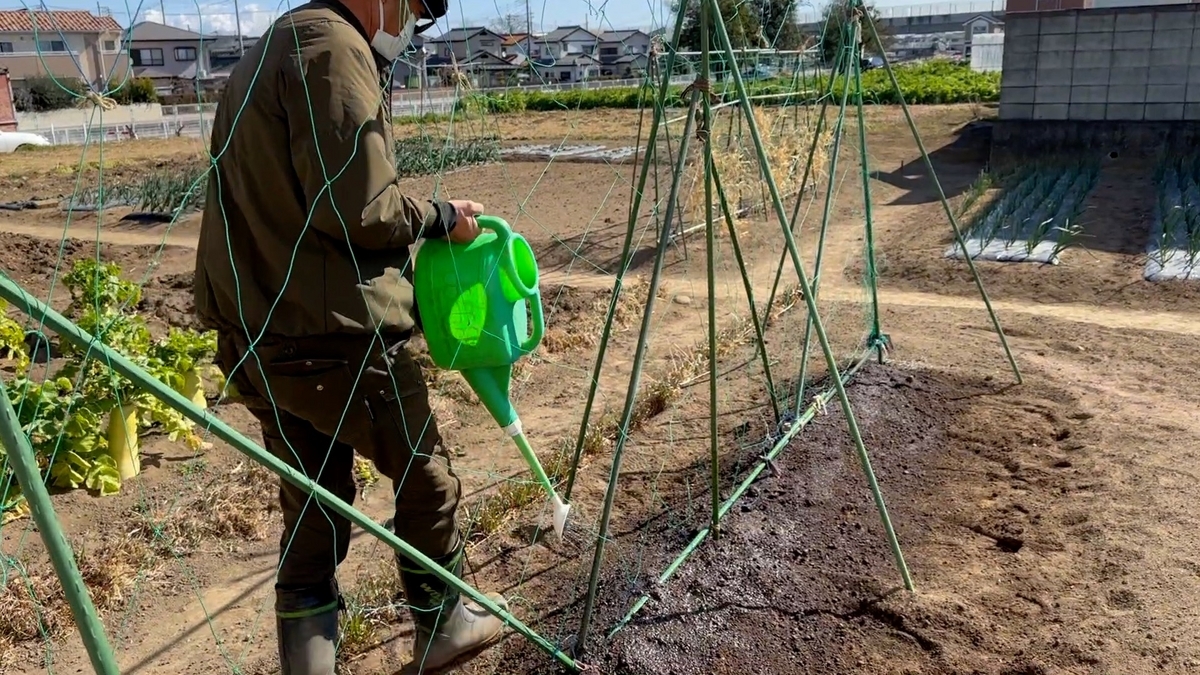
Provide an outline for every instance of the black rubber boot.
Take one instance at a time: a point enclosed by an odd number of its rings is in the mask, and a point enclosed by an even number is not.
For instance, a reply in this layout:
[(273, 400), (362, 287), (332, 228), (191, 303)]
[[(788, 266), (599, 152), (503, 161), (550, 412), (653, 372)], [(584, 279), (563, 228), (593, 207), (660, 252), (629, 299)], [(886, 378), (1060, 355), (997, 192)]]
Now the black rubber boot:
[[(457, 591), (405, 559), (398, 557), (401, 577), (415, 624), (415, 635), (412, 661), (401, 670), (401, 675), (435, 675), (450, 667), (460, 665), (486, 647), (493, 643), (501, 636), (505, 624), (474, 603), (460, 597)], [(434, 561), (461, 578), (462, 549), (456, 553)], [(497, 594), (490, 594), (489, 599), (507, 609), (506, 599)]]
[(281, 675), (334, 675), (338, 629), (338, 611), (343, 607), (335, 581), (320, 586), (300, 588), (276, 588), (277, 635), (281, 670)]

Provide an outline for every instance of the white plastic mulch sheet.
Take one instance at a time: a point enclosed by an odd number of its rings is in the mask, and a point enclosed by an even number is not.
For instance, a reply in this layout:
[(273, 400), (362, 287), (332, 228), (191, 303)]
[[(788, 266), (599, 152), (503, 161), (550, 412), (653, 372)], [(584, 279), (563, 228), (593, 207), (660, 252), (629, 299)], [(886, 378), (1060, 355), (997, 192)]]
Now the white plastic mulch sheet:
[(613, 161), (620, 160), (633, 156), (638, 148), (634, 146), (625, 146), (612, 148), (602, 145), (571, 145), (563, 146), (541, 145), (520, 145), (501, 150), (501, 155), (513, 159), (517, 158), (542, 160), (561, 159), (569, 158), (574, 161), (582, 160), (597, 161)]
[(1183, 280), (1200, 279), (1200, 236), (1196, 236), (1200, 227), (1200, 187), (1196, 182), (1194, 168), (1188, 160), (1170, 160), (1162, 169), (1158, 182), (1158, 193), (1152, 231), (1149, 238), (1144, 276), (1148, 281)]
[[(1055, 253), (1055, 243), (1051, 241), (1038, 242), (1031, 249), (1028, 241), (1018, 239), (1011, 242), (993, 240), (987, 243), (981, 238), (968, 236), (965, 240), (968, 255), (974, 260), (986, 260), (1000, 262), (1032, 262), (1056, 265), (1061, 261)], [(962, 249), (955, 242), (946, 250), (945, 257), (955, 259), (963, 259)]]

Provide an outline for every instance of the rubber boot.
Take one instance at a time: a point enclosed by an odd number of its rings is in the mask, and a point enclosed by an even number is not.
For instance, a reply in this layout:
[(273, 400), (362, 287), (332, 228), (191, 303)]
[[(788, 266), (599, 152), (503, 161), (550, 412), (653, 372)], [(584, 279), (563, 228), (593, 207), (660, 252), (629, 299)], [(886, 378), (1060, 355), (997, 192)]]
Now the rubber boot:
[[(469, 660), (502, 637), (504, 623), (470, 600), (460, 597), (458, 593), (429, 573), (414, 567), (404, 559), (399, 559), (401, 578), (414, 619), (415, 633), (412, 661), (400, 671), (400, 675), (435, 675)], [(461, 577), (461, 551), (436, 562)], [(506, 600), (500, 594), (489, 594), (489, 599), (507, 610)]]
[(338, 633), (338, 612), (343, 606), (334, 581), (327, 585), (293, 589), (276, 588), (277, 635), (281, 670), (281, 675), (335, 675), (336, 642)]

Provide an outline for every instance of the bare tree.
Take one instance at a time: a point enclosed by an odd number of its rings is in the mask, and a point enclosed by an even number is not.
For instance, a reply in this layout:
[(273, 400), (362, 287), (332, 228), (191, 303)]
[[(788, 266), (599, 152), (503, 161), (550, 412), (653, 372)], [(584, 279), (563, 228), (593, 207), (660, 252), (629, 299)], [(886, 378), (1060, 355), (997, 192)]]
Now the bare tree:
[(499, 16), (493, 19), (489, 24), (489, 28), (497, 32), (505, 35), (509, 35), (526, 32), (526, 17), (522, 14), (510, 12)]

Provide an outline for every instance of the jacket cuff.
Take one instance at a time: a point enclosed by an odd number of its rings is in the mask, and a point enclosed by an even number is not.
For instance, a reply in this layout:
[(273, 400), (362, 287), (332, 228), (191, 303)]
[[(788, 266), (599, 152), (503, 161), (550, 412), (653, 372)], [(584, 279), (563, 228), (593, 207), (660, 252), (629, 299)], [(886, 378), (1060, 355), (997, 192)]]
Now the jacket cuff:
[(438, 202), (430, 201), (431, 208), (426, 217), (421, 237), (425, 239), (443, 238), (453, 230), (457, 223), (457, 210), (448, 202)]

